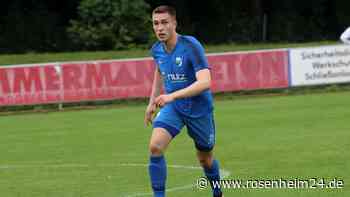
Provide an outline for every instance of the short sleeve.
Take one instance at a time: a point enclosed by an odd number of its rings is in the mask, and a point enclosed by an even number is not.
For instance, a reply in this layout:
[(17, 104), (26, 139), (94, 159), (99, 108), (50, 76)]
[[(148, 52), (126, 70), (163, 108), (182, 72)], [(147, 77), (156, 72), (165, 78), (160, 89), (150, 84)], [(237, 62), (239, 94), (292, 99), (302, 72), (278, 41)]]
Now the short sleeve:
[(193, 67), (195, 71), (196, 72), (203, 69), (209, 69), (209, 65), (207, 60), (203, 46), (198, 41), (193, 38), (192, 42), (189, 43), (190, 51), (190, 59), (192, 63)]

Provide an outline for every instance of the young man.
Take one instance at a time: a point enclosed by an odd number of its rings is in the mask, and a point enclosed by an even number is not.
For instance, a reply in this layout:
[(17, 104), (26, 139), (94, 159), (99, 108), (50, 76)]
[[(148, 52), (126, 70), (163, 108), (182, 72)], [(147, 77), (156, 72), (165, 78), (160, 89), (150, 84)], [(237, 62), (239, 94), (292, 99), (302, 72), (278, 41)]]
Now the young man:
[[(185, 125), (189, 135), (193, 140), (197, 151), (197, 156), (206, 176), (211, 183), (220, 180), (218, 161), (214, 159), (212, 150), (215, 142), (215, 126), (213, 116), (213, 112), (212, 97), (210, 89), (211, 80), (209, 66), (202, 46), (194, 37), (179, 35), (176, 31), (177, 22), (175, 9), (169, 6), (159, 6), (152, 11), (153, 29), (159, 41), (154, 44), (151, 50), (152, 55), (156, 63), (157, 67), (154, 74), (154, 80), (149, 103), (145, 113), (145, 124), (153, 123), (153, 132), (150, 141), (150, 156), (149, 171), (152, 189), (154, 193), (154, 197), (165, 197), (167, 170), (166, 163), (163, 155), (167, 147)], [(222, 197), (221, 189), (213, 188), (213, 197)], [(157, 107), (161, 108), (154, 120), (153, 117)], [(165, 94), (160, 95), (160, 90), (163, 83)]]
[(350, 27), (349, 27), (342, 33), (340, 38), (342, 42), (346, 44), (350, 44)]

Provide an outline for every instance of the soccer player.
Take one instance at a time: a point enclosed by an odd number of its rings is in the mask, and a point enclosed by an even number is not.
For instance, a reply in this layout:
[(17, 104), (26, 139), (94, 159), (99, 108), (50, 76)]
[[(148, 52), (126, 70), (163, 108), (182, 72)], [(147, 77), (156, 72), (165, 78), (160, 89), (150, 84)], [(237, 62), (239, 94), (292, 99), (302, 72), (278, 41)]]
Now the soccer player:
[[(211, 183), (220, 180), (219, 169), (219, 162), (215, 160), (212, 152), (215, 142), (215, 126), (213, 116), (213, 103), (210, 89), (211, 79), (209, 67), (203, 47), (194, 37), (177, 34), (176, 29), (177, 23), (175, 10), (172, 6), (163, 5), (154, 9), (152, 13), (153, 29), (159, 41), (154, 44), (151, 50), (152, 55), (157, 66), (154, 75), (154, 79), (148, 107), (145, 113), (145, 124), (153, 123), (153, 132), (150, 139), (149, 150), (150, 150), (149, 173), (154, 197), (164, 197), (166, 189), (167, 168), (164, 153), (169, 144), (181, 130), (186, 125), (189, 136), (193, 139), (195, 147), (197, 151), (197, 156), (206, 176)], [(212, 187), (214, 197), (221, 197), (222, 193), (220, 189)], [(157, 107), (161, 108), (159, 112), (153, 120), (153, 116)], [(160, 95), (160, 90), (162, 85), (164, 85), (165, 93)]]
[(341, 34), (340, 38), (342, 42), (346, 44), (350, 44), (350, 27), (349, 27)]

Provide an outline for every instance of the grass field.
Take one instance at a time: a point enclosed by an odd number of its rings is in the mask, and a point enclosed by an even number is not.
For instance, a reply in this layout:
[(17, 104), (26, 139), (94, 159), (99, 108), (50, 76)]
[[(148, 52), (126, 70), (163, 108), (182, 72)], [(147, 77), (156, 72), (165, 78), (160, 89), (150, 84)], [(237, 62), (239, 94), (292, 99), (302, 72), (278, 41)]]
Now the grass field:
[[(151, 129), (143, 127), (143, 115), (145, 106), (130, 105), (90, 110), (0, 116), (0, 197), (120, 197), (133, 196), (150, 192), (147, 170), (148, 154), (147, 147)], [(224, 189), (226, 197), (242, 196), (257, 197), (286, 197), (305, 196), (309, 197), (350, 196), (350, 115), (349, 92), (336, 92), (289, 96), (263, 97), (216, 101), (217, 144), (216, 154), (226, 172), (230, 172), (230, 179), (294, 179), (325, 178), (326, 182), (334, 178), (344, 181), (344, 189)], [(192, 197), (210, 197), (210, 190), (201, 190), (189, 186), (202, 176), (202, 171), (191, 166), (198, 166), (192, 143), (184, 130), (172, 143), (166, 154), (169, 166), (168, 188), (176, 189), (168, 193), (169, 197), (181, 196)], [(151, 196), (146, 194), (138, 196)]]

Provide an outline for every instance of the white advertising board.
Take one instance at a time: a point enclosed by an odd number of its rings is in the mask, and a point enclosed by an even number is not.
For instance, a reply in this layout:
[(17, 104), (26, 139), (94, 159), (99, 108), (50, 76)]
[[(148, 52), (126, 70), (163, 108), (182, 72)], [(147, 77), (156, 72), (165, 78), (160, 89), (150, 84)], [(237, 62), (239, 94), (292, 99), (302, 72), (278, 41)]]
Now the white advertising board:
[(290, 86), (294, 86), (315, 85), (324, 84), (341, 83), (350, 82), (350, 45), (337, 45), (333, 46), (321, 47), (310, 48), (290, 49), (289, 54)]

